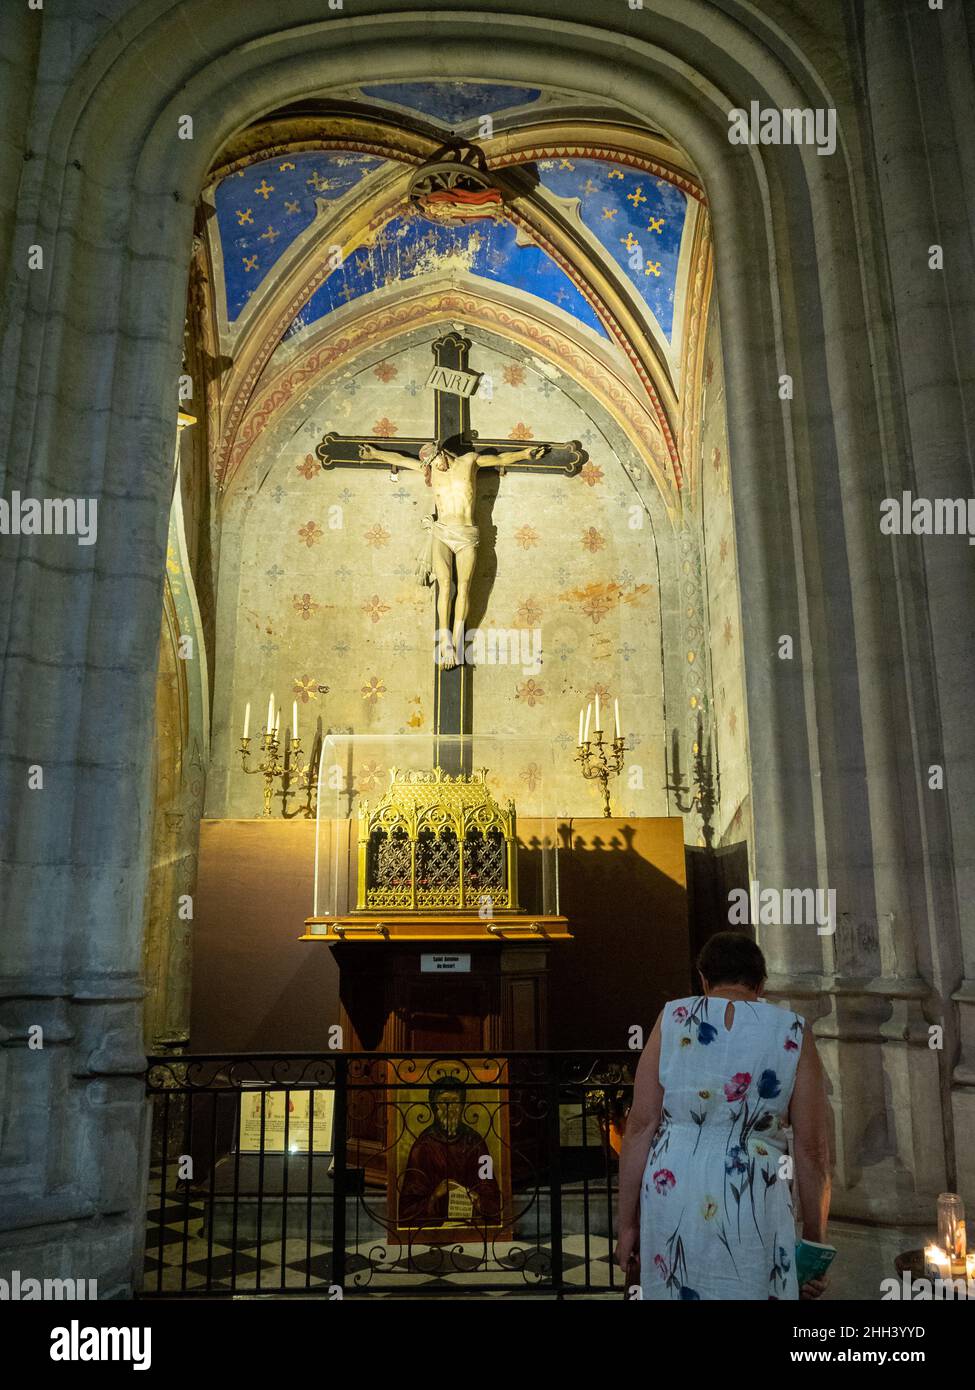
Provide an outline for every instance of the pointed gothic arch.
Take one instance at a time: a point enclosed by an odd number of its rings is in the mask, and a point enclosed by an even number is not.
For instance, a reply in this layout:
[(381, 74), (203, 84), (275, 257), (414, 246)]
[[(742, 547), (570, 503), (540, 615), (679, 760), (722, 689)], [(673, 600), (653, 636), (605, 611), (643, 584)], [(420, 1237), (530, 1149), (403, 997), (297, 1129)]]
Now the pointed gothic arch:
[[(440, 14), (439, 68), (461, 77), (529, 81), (543, 68), (558, 85), (653, 115), (700, 169), (712, 208), (720, 311), (733, 332), (726, 356), (753, 751), (757, 874), (771, 883), (830, 882), (848, 904), (858, 932), (830, 941), (770, 933), (765, 943), (780, 992), (820, 1010), (845, 1122), (838, 1136), (838, 1179), (851, 1211), (924, 1212), (945, 1174), (923, 1136), (950, 1126), (938, 1101), (937, 1058), (924, 1051), (926, 982), (918, 976), (918, 942), (936, 956), (939, 929), (959, 941), (954, 876), (916, 846), (952, 837), (948, 810), (931, 809), (899, 731), (911, 727), (921, 747), (941, 746), (941, 717), (929, 672), (908, 669), (910, 655), (947, 641), (920, 588), (899, 587), (896, 562), (878, 540), (873, 503), (909, 475), (897, 452), (907, 429), (903, 407), (888, 409), (898, 350), (885, 320), (882, 275), (859, 234), (878, 214), (857, 179), (867, 162), (851, 92), (832, 64), (829, 40), (799, 22), (789, 34), (743, 3), (726, 13), (686, 0), (677, 17), (663, 0), (600, 30), (566, 20), (564, 4), (536, 3), (534, 16), (490, 13), (458, 0)], [(17, 962), (60, 1044), (41, 1082), (15, 1052), (9, 1091), (43, 1097), (48, 1122), (34, 1122), (35, 1148), (10, 1174), (18, 1190), (31, 1193), (32, 1222), (53, 1249), (69, 1221), (78, 1253), (92, 1246), (93, 1215), (112, 1219), (111, 1260), (121, 1289), (133, 1278), (132, 1234), (141, 1222), (140, 950), (148, 841), (143, 808), (150, 769), (149, 725), (186, 276), (195, 199), (215, 155), (232, 135), (282, 103), (358, 77), (405, 79), (428, 71), (426, 15), (370, 12), (324, 20), (314, 0), (282, 0), (274, 7), (197, 7), (189, 42), (183, 4), (145, 0), (121, 18), (73, 79), (21, 181), (17, 257), (28, 243), (45, 246), (50, 273), (15, 276), (5, 343), (14, 367), (0, 384), (6, 487), (103, 498), (101, 545), (51, 569), (23, 536), (0, 567), (4, 650), (2, 799), (19, 831), (3, 886)], [(835, 161), (787, 148), (734, 149), (727, 142), (727, 110), (756, 98), (775, 105), (837, 105), (844, 137)], [(889, 1189), (857, 1197), (862, 1167), (856, 1101), (888, 1068), (914, 1112), (897, 1123)], [(31, 799), (23, 771), (38, 759), (59, 772), (59, 798)], [(111, 1129), (96, 1108), (78, 1109), (69, 1093), (96, 1080), (115, 1103)], [(788, 674), (773, 664), (780, 634), (796, 633), (804, 656)], [(894, 65), (882, 18), (863, 40)], [(194, 112), (195, 140), (175, 139), (177, 116)], [(103, 739), (107, 709), (118, 711), (110, 754)], [(795, 384), (789, 404), (775, 390), (784, 374)], [(85, 1152), (101, 1156), (96, 1176), (82, 1164)]]

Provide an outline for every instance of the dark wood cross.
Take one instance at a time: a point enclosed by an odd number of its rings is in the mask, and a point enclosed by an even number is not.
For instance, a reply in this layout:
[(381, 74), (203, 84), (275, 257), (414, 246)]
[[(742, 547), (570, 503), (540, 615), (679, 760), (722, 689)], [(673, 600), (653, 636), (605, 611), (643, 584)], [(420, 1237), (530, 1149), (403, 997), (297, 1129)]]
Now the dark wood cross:
[[(421, 448), (455, 437), (481, 451), (496, 451), (501, 455), (512, 452), (513, 440), (481, 439), (470, 427), (470, 398), (475, 392), (482, 376), (469, 367), (471, 341), (456, 332), (449, 332), (431, 344), (435, 364), (428, 382), (435, 389), (434, 434), (430, 438), (358, 436), (327, 433), (314, 452), (325, 470), (335, 467), (391, 468), (395, 476), (395, 464), (360, 457), (360, 446), (395, 448), (396, 452), (419, 461)], [(473, 729), (473, 667), (463, 662), (448, 671), (436, 665), (434, 705), (435, 762), (449, 772), (468, 771), (469, 755), (458, 759), (455, 745), (445, 745), (441, 755), (439, 736), (470, 734)], [(540, 451), (540, 456), (498, 465), (498, 472), (516, 471), (577, 475), (589, 456), (578, 441), (558, 442), (531, 440), (531, 445)]]

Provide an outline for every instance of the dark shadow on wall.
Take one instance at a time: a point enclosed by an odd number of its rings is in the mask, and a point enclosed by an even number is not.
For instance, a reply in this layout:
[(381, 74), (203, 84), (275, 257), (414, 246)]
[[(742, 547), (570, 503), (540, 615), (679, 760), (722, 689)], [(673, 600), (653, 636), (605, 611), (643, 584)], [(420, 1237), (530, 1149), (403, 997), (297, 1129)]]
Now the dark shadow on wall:
[[(739, 928), (754, 940), (755, 934), (752, 925), (738, 926), (729, 922), (729, 894), (736, 889), (748, 890), (748, 847), (746, 841), (712, 850), (694, 846), (686, 846), (686, 855), (691, 953), (692, 961), (708, 939), (717, 932)], [(699, 990), (699, 979), (694, 971), (694, 991)]]
[(628, 1047), (632, 1025), (639, 1025), (647, 1036), (664, 1001), (688, 994), (690, 983), (690, 948), (685, 885), (650, 862), (646, 831), (639, 823), (609, 822), (605, 829), (563, 827), (559, 862), (561, 911), (568, 917), (574, 940), (551, 951), (549, 1000), (550, 1046), (555, 1049)]
[(328, 1027), (339, 1021), (338, 970), (325, 942), (301, 942), (305, 919), (312, 912), (315, 838), (315, 821), (270, 819), (246, 821), (204, 821), (201, 830), (200, 869), (195, 905), (190, 1051), (199, 1052), (286, 1050), (328, 1050)]
[[(313, 899), (314, 821), (203, 821), (195, 908), (190, 1051), (328, 1050), (328, 1026), (339, 1021), (339, 980), (333, 953), (324, 942), (299, 942)], [(559, 860), (561, 910), (569, 919), (573, 940), (551, 946), (549, 986), (549, 1047), (560, 1049), (627, 1047), (632, 1024), (649, 1030), (663, 1001), (689, 993), (691, 949), (684, 875), (684, 848), (672, 821), (585, 820), (562, 824)], [(523, 852), (525, 886), (534, 882), (530, 831)]]

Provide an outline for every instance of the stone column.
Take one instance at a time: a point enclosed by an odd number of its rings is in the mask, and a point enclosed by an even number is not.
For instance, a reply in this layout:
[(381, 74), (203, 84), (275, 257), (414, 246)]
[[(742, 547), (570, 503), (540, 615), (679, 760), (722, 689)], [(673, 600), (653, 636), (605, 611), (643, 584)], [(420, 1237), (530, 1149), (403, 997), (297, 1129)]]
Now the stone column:
[[(887, 238), (891, 306), (900, 352), (895, 368), (904, 404), (904, 442), (908, 463), (890, 491), (897, 497), (901, 486), (926, 499), (972, 497), (971, 423), (975, 401), (975, 267), (971, 239), (975, 169), (971, 136), (975, 98), (971, 44), (962, 6), (910, 11), (891, 1), (865, 8), (863, 59), (881, 214)], [(963, 536), (891, 537), (906, 607), (923, 608), (926, 624), (918, 625), (909, 612), (905, 635), (912, 714), (902, 736), (912, 749), (923, 861), (918, 863), (917, 898), (925, 904), (927, 924), (918, 943), (934, 991), (929, 1018), (946, 1029), (941, 1081), (946, 1097), (948, 1180), (975, 1203), (975, 763), (970, 727), (975, 691), (970, 639), (975, 596), (971, 551)], [(944, 767), (944, 791), (929, 787), (930, 766)], [(943, 269), (930, 268), (933, 247), (942, 247)]]

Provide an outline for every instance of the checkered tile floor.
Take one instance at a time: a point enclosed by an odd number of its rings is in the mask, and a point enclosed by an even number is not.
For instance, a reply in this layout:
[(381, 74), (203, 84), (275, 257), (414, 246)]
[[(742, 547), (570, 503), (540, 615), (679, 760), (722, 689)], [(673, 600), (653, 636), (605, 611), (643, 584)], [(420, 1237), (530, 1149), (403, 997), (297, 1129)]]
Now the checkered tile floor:
[[(205, 1197), (169, 1192), (161, 1204), (158, 1177), (150, 1179), (150, 1208), (147, 1221), (144, 1294), (209, 1293), (218, 1296), (270, 1294), (283, 1290), (325, 1294), (332, 1277), (332, 1248), (302, 1234), (282, 1240), (238, 1242), (236, 1249), (215, 1239), (210, 1245), (204, 1227)], [(482, 1289), (484, 1296), (522, 1295), (539, 1285), (551, 1257), (548, 1249), (526, 1240), (491, 1245), (486, 1260), (479, 1259), (474, 1246), (457, 1253), (426, 1247), (415, 1248), (411, 1258), (401, 1245), (384, 1245), (371, 1234), (356, 1246), (354, 1233), (350, 1231), (346, 1257), (346, 1293), (361, 1289), (380, 1295), (408, 1293), (415, 1297), (434, 1289), (455, 1290), (458, 1297)], [(592, 1288), (596, 1297), (622, 1294), (619, 1271), (612, 1272), (610, 1244), (606, 1237), (590, 1236), (587, 1279), (586, 1236), (570, 1234), (563, 1239), (564, 1282), (570, 1286)]]

